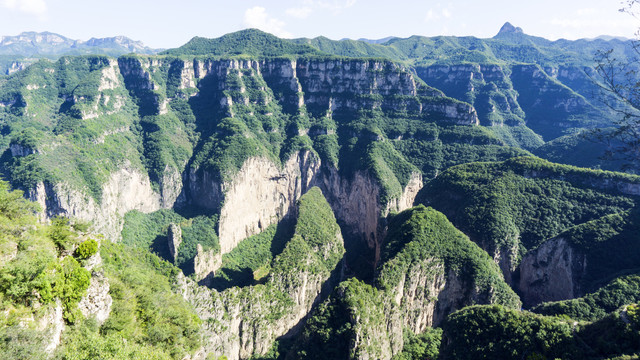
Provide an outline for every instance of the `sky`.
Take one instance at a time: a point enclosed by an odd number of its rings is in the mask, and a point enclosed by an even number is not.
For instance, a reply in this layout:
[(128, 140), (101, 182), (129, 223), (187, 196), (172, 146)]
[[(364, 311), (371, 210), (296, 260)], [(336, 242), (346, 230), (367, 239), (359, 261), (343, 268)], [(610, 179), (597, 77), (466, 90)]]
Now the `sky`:
[(357, 38), (377, 39), (390, 36), (405, 37), (413, 35), (433, 36), (438, 35), (474, 36), (484, 38), (494, 36), (506, 21), (522, 28), (525, 33), (554, 40), (560, 38), (572, 39), (611, 35), (632, 38), (640, 26), (640, 18), (619, 11), (624, 5), (621, 0), (542, 0), (535, 1), (509, 0), (410, 1), (406, 0), (275, 0), (268, 1), (234, 0), (0, 0), (0, 35), (16, 35), (24, 31), (51, 31), (74, 39), (87, 40), (92, 37), (104, 37), (122, 35), (142, 41), (148, 46), (156, 48), (169, 48), (181, 46), (194, 36), (213, 38), (246, 28), (258, 28), (284, 38), (325, 36), (332, 39)]

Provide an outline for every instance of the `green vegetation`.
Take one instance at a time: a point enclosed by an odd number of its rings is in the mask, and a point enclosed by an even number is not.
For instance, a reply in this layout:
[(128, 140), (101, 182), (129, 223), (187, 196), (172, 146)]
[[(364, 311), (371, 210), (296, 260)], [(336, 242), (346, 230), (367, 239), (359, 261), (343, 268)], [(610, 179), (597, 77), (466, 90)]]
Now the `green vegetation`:
[(603, 359), (637, 354), (640, 349), (640, 328), (635, 321), (635, 305), (628, 306), (626, 310), (614, 312), (595, 322), (574, 324), (573, 320), (556, 317), (547, 317), (523, 311), (505, 309), (498, 305), (468, 307), (451, 315), (443, 326), (443, 341), (440, 356), (445, 359), (490, 359), (523, 358), (529, 359), (550, 358), (575, 359)]
[[(240, 314), (233, 314), (252, 324), (256, 331), (268, 330), (267, 326), (289, 314), (300, 299), (296, 296), (298, 289), (309, 291), (309, 284), (321, 284), (325, 287), (332, 284), (334, 274), (340, 270), (340, 264), (344, 251), (340, 230), (330, 207), (319, 189), (314, 186), (298, 200), (296, 221), (293, 234), (288, 231), (288, 224), (280, 224), (278, 228), (272, 227), (265, 230), (267, 236), (257, 235), (244, 240), (230, 253), (223, 260), (226, 264), (225, 272), (233, 274), (231, 267), (258, 267), (263, 270), (266, 259), (267, 274), (263, 280), (241, 285), (253, 285), (249, 286), (225, 288), (220, 293), (214, 292), (224, 304), (243, 304), (239, 309)], [(253, 359), (276, 359), (284, 356), (290, 345), (286, 339), (278, 339), (268, 354), (259, 356), (255, 353)], [(217, 319), (210, 319), (216, 331), (225, 331), (226, 327), (219, 324)], [(270, 252), (284, 244), (281, 252), (275, 256)], [(278, 243), (285, 238), (291, 239), (285, 244)], [(262, 310), (256, 313), (257, 308)], [(313, 299), (307, 298), (305, 302)]]
[(124, 224), (122, 232), (122, 243), (129, 246), (148, 249), (152, 248), (165, 259), (169, 259), (167, 240), (167, 232), (168, 226), (172, 223), (179, 224), (186, 219), (172, 210), (161, 210), (147, 214), (134, 210), (127, 213), (124, 218)]
[[(623, 162), (611, 159), (603, 159), (608, 149), (615, 148), (614, 144), (608, 145), (600, 141), (594, 136), (588, 133), (579, 133), (577, 134), (563, 136), (546, 143), (533, 151), (534, 154), (540, 157), (553, 162), (583, 167), (615, 171), (621, 171), (623, 167)], [(601, 133), (606, 136), (612, 132), (605, 128)]]
[[(369, 284), (353, 277), (329, 291), (339, 276), (344, 250), (337, 221), (319, 189), (312, 189), (300, 199), (296, 216), (245, 240), (225, 256), (213, 280), (213, 301), (258, 305), (242, 309), (242, 321), (256, 323), (257, 333), (287, 315), (296, 302), (288, 291), (301, 286), (301, 278), (326, 280), (323, 292), (297, 340), (278, 339), (265, 358), (325, 358), (382, 357), (404, 345), (394, 359), (457, 358), (603, 358), (638, 354), (638, 306), (639, 272), (637, 190), (640, 177), (554, 164), (528, 156), (530, 151), (554, 161), (615, 170), (617, 165), (596, 160), (603, 147), (593, 147), (577, 133), (585, 128), (611, 126), (611, 112), (597, 105), (588, 93), (598, 86), (587, 82), (582, 67), (590, 65), (593, 50), (607, 42), (552, 42), (522, 34), (502, 34), (492, 39), (446, 37), (391, 39), (382, 44), (324, 38), (285, 40), (253, 29), (213, 39), (197, 38), (158, 57), (127, 55), (115, 61), (104, 56), (64, 57), (57, 61), (40, 60), (25, 70), (0, 79), (0, 170), (14, 186), (29, 190), (44, 184), (49, 197), (58, 185), (83, 194), (100, 206), (116, 171), (150, 178), (153, 190), (171, 200), (178, 181), (187, 179), (186, 202), (198, 202), (191, 190), (231, 180), (250, 158), (265, 158), (279, 167), (302, 150), (323, 161), (323, 174), (340, 174), (338, 181), (351, 181), (357, 173), (371, 177), (380, 187), (378, 202), (383, 210), (420, 171), (428, 182), (419, 199), (445, 214), (421, 205), (381, 221), (388, 237), (371, 254), (378, 267)], [(0, 181), (0, 358), (42, 358), (47, 337), (32, 324), (62, 305), (66, 328), (55, 358), (181, 358), (200, 347), (200, 320), (172, 287), (177, 272), (192, 273), (197, 246), (219, 251), (216, 210), (222, 204), (205, 204), (212, 209), (162, 210), (149, 214), (134, 211), (125, 214), (121, 245), (89, 239), (85, 225), (57, 217), (48, 225), (36, 223), (36, 208)], [(588, 259), (580, 289), (591, 292), (583, 298), (544, 304), (532, 309), (550, 317), (512, 310), (521, 306), (518, 297), (506, 284), (492, 256), (518, 252), (510, 267), (526, 252), (559, 235)], [(424, 306), (434, 306), (434, 322), (451, 311), (475, 304), (498, 304), (502, 306), (471, 306), (452, 314), (440, 330), (400, 334), (390, 317), (421, 315), (397, 293), (415, 272), (459, 286), (461, 295), (445, 304), (421, 285), (416, 291)], [(99, 252), (104, 263), (91, 271), (106, 275), (114, 305), (104, 324), (83, 317), (77, 306), (93, 278), (85, 260)], [(175, 259), (170, 258), (166, 231), (172, 223), (181, 228), (182, 240)], [(223, 333), (219, 319), (208, 319), (207, 327)], [(296, 60), (295, 78), (289, 76), (291, 58)], [(620, 53), (626, 44), (610, 43)], [(267, 314), (248, 314), (258, 308)]]
[(544, 359), (548, 358), (577, 359), (578, 344), (572, 335), (572, 324), (568, 321), (550, 317), (544, 317), (526, 312), (504, 308), (498, 305), (491, 306), (471, 306), (452, 314), (443, 325), (444, 335), (441, 356), (446, 359), (505, 359), (509, 358)]
[(23, 198), (21, 191), (9, 191), (7, 182), (0, 182), (0, 247), (2, 261), (0, 265), (0, 308), (3, 314), (0, 318), (0, 354), (4, 358), (17, 358), (42, 359), (47, 358), (43, 352), (50, 340), (49, 328), (42, 329), (36, 324), (52, 314), (56, 306), (61, 305), (67, 329), (54, 357), (61, 359), (86, 359), (99, 357), (119, 359), (137, 358), (178, 359), (199, 347), (200, 321), (182, 297), (172, 292), (172, 283), (179, 270), (143, 249), (105, 242), (99, 247), (104, 265), (94, 270), (104, 274), (109, 283), (113, 303), (108, 320), (100, 327), (94, 319), (85, 319), (77, 306), (92, 281), (92, 274), (82, 266), (82, 260), (98, 252), (98, 242), (77, 233), (78, 229), (86, 229), (86, 223), (72, 223), (66, 218), (55, 218), (50, 225), (37, 224), (35, 216), (36, 206)]
[(82, 242), (75, 251), (74, 255), (80, 259), (86, 259), (92, 256), (97, 253), (98, 249), (98, 242), (93, 239), (89, 239)]
[(282, 250), (287, 242), (291, 239), (293, 227), (286, 220), (277, 225), (272, 225), (260, 233), (245, 239), (241, 242), (230, 252), (222, 256), (222, 266), (217, 272), (211, 283), (211, 287), (220, 291), (230, 287), (237, 286), (241, 287), (253, 284), (263, 279), (260, 275), (271, 270), (271, 264), (273, 260)]
[(616, 277), (625, 274), (635, 273), (640, 266), (640, 254), (637, 236), (640, 230), (640, 213), (637, 207), (627, 211), (609, 215), (572, 227), (558, 235), (566, 239), (575, 249), (586, 255), (588, 263), (581, 280), (585, 292), (594, 291)]
[[(470, 305), (464, 301), (483, 303), (499, 303), (511, 308), (519, 308), (520, 302), (517, 296), (505, 283), (498, 267), (488, 255), (452, 226), (443, 215), (432, 209), (419, 206), (393, 216), (389, 221), (389, 228), (376, 277), (374, 281), (375, 287), (354, 278), (341, 283), (322, 304), (313, 311), (292, 351), (296, 358), (314, 359), (323, 357), (341, 359), (348, 359), (360, 356), (380, 357), (384, 351), (389, 351), (389, 343), (397, 342), (398, 335), (390, 329), (396, 316), (410, 318), (412, 309), (406, 309), (404, 303), (398, 304), (392, 299), (398, 299), (400, 278), (409, 276), (432, 277), (435, 282), (438, 275), (447, 274), (447, 281), (459, 283), (464, 294), (472, 294), (469, 299), (458, 299), (454, 307)], [(417, 335), (406, 332), (404, 350), (395, 357), (399, 359), (437, 358), (441, 332), (428, 329), (425, 333)], [(428, 303), (437, 302), (437, 296), (420, 285), (414, 296), (418, 298), (425, 297)], [(450, 274), (457, 276), (456, 280), (449, 278)], [(444, 312), (455, 310), (450, 308)]]
[(87, 320), (80, 324), (72, 327), (65, 332), (63, 346), (57, 352), (54, 358), (62, 360), (81, 359), (112, 359), (125, 360), (129, 359), (142, 360), (150, 359), (167, 360), (174, 359), (170, 354), (152, 346), (131, 341), (117, 333), (101, 334), (99, 326), (93, 321)]
[(131, 167), (141, 168), (140, 156), (136, 154), (136, 140), (128, 133), (121, 132), (122, 127), (127, 128), (132, 124), (136, 106), (127, 100), (126, 90), (120, 87), (98, 91), (103, 71), (109, 66), (109, 59), (101, 56), (82, 57), (64, 57), (57, 62), (39, 61), (23, 71), (11, 75), (0, 89), (0, 100), (14, 105), (0, 108), (0, 124), (9, 130), (3, 140), (3, 149), (9, 142), (25, 147), (30, 155), (22, 157), (12, 157), (7, 152), (2, 162), (2, 167), (15, 185), (33, 189), (38, 181), (47, 181), (51, 183), (66, 182), (76, 189), (84, 191), (100, 203), (102, 186), (108, 179), (111, 173), (117, 170), (127, 161)]
[[(298, 214), (294, 233), (292, 238), (283, 251), (281, 255), (276, 258), (273, 265), (273, 270), (277, 273), (286, 274), (294, 270), (305, 271), (315, 274), (322, 272), (332, 271), (340, 261), (344, 252), (341, 231), (330, 206), (319, 188), (313, 187), (298, 200)], [(304, 268), (305, 261), (299, 261), (304, 257), (310, 256), (311, 253), (316, 261), (307, 262), (310, 267)], [(322, 253), (315, 253), (325, 247), (329, 248)], [(296, 244), (297, 248), (291, 245)]]
[(632, 208), (635, 204), (635, 197), (619, 192), (617, 183), (637, 184), (640, 178), (624, 174), (584, 169), (569, 166), (553, 164), (537, 158), (520, 157), (498, 163), (475, 163), (450, 168), (428, 185), (425, 194), (432, 206), (450, 216), (451, 221), (475, 242), (491, 253), (501, 247), (521, 247), (521, 253), (536, 246), (544, 241), (575, 225)]
[(134, 210), (125, 214), (122, 234), (122, 243), (137, 248), (150, 250), (162, 258), (173, 261), (169, 252), (168, 237), (168, 229), (171, 223), (178, 225), (182, 232), (182, 238), (174, 264), (181, 269), (188, 275), (193, 273), (193, 259), (196, 254), (197, 244), (202, 245), (204, 250), (212, 249), (219, 252), (219, 244), (216, 231), (217, 225), (217, 215), (210, 216), (200, 215), (189, 218), (184, 217), (173, 210), (163, 209), (147, 214)]
[[(167, 262), (150, 253), (145, 249), (133, 248), (118, 244), (104, 243), (101, 249), (104, 263), (104, 269), (110, 283), (110, 293), (114, 301), (110, 316), (100, 328), (100, 334), (108, 336), (112, 334), (142, 345), (151, 346), (175, 358), (180, 358), (185, 354), (198, 348), (200, 340), (199, 334), (200, 320), (183, 298), (172, 291), (172, 283), (179, 270)], [(71, 336), (69, 342), (79, 341)]]
[[(352, 344), (358, 332), (358, 324), (355, 320), (363, 316), (368, 320), (376, 321), (379, 325), (384, 319), (383, 308), (380, 295), (376, 289), (356, 279), (351, 279), (340, 284), (334, 291), (330, 297), (316, 308), (308, 319), (297, 343), (291, 351), (300, 359), (350, 359), (355, 357)], [(376, 349), (378, 343), (371, 345)], [(372, 339), (376, 341), (380, 339)]]
[(572, 319), (588, 321), (594, 321), (602, 318), (626, 304), (636, 303), (640, 302), (640, 275), (630, 275), (618, 278), (593, 293), (588, 294), (580, 298), (562, 301), (543, 303), (531, 309), (532, 312), (550, 316), (567, 316)]
[(178, 48), (165, 51), (161, 54), (172, 55), (208, 55), (227, 56), (231, 55), (268, 56), (297, 55), (318, 53), (319, 52), (307, 45), (298, 45), (257, 29), (248, 29), (224, 35), (221, 38), (211, 39), (195, 37), (184, 45)]
[(52, 306), (56, 298), (61, 300), (65, 320), (72, 324), (81, 316), (76, 307), (89, 285), (90, 273), (80, 265), (73, 256), (60, 257), (62, 251), (75, 247), (80, 240), (79, 236), (74, 232), (66, 219), (60, 218), (54, 220), (50, 227), (35, 227), (34, 206), (23, 199), (21, 191), (9, 192), (7, 183), (0, 181), (0, 198), (5, 203), (0, 209), (0, 232), (5, 234), (0, 245), (4, 254), (8, 259), (0, 269), (0, 304), (8, 312), (0, 321), (5, 325), (11, 325), (18, 321), (14, 318), (24, 312), (35, 311), (34, 304)]
[(442, 329), (429, 328), (424, 333), (415, 335), (409, 330), (405, 330), (403, 336), (404, 340), (403, 341), (404, 345), (402, 351), (393, 357), (392, 360), (434, 360), (438, 358), (442, 335)]
[(396, 289), (402, 278), (407, 276), (411, 267), (419, 264), (427, 259), (436, 259), (433, 265), (434, 269), (440, 261), (444, 264), (444, 273), (448, 275), (454, 273), (462, 282), (476, 293), (475, 297), (478, 301), (501, 304), (508, 307), (517, 308), (520, 304), (518, 297), (508, 286), (504, 281), (500, 270), (487, 253), (473, 243), (450, 223), (444, 215), (430, 208), (420, 205), (392, 217), (389, 222), (389, 228), (384, 248), (381, 255), (381, 264), (376, 282), (379, 288), (389, 291)]

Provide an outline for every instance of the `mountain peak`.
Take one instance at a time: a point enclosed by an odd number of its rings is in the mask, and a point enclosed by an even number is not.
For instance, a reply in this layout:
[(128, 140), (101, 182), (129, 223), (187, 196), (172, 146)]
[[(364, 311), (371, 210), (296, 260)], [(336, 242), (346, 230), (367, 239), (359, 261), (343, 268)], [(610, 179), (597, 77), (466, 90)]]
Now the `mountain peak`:
[(506, 22), (501, 28), (498, 33), (498, 35), (503, 34), (523, 34), (523, 32), (522, 28), (518, 27), (516, 27), (509, 22)]

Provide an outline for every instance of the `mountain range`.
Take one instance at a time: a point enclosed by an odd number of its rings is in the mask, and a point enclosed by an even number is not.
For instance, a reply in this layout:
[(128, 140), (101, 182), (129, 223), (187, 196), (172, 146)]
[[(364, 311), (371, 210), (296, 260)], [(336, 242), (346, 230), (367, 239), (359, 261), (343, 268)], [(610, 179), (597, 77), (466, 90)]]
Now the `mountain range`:
[[(619, 59), (634, 65), (633, 41), (607, 38), (551, 41), (530, 35), (507, 22), (493, 38), (438, 36), (371, 40), (283, 39), (252, 28), (213, 39), (196, 37), (180, 47), (153, 54), (135, 53), (142, 45), (116, 47), (127, 54), (47, 55), (0, 79), (0, 241), (0, 358), (306, 359), (595, 359), (636, 358), (640, 350), (640, 246), (639, 229), (640, 177), (619, 163), (601, 157), (613, 145), (599, 141), (592, 131), (611, 132), (619, 119), (594, 70), (597, 51), (610, 51)], [(40, 48), (70, 48), (65, 38), (54, 34), (30, 34)], [(102, 44), (130, 44), (116, 40), (91, 40), (76, 47), (85, 49)]]

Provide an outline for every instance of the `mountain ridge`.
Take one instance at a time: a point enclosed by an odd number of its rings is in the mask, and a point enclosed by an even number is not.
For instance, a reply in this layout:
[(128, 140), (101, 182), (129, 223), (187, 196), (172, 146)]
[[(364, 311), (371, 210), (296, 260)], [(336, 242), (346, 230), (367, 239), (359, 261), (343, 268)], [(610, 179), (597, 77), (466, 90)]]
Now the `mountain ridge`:
[[(414, 36), (377, 45), (355, 40), (283, 39), (253, 28), (212, 39), (196, 37), (184, 46), (156, 56), (143, 54), (63, 56), (56, 60), (43, 59), (0, 80), (0, 171), (17, 191), (9, 192), (9, 183), (0, 183), (0, 358), (45, 357), (44, 351), (57, 358), (122, 358), (266, 360), (303, 359), (421, 360), (427, 358), (479, 358), (489, 350), (495, 358), (555, 358), (574, 348), (574, 358), (601, 359), (640, 352), (640, 312), (635, 306), (640, 254), (639, 238), (640, 176), (558, 164), (530, 155), (534, 152), (560, 162), (575, 162), (581, 132), (615, 125), (615, 118), (591, 91), (595, 88), (589, 51), (612, 44), (624, 49), (622, 41), (550, 41), (525, 34), (509, 23), (496, 38)], [(561, 346), (574, 340), (598, 345), (590, 349)], [(53, 43), (66, 41), (55, 34), (46, 34)]]

